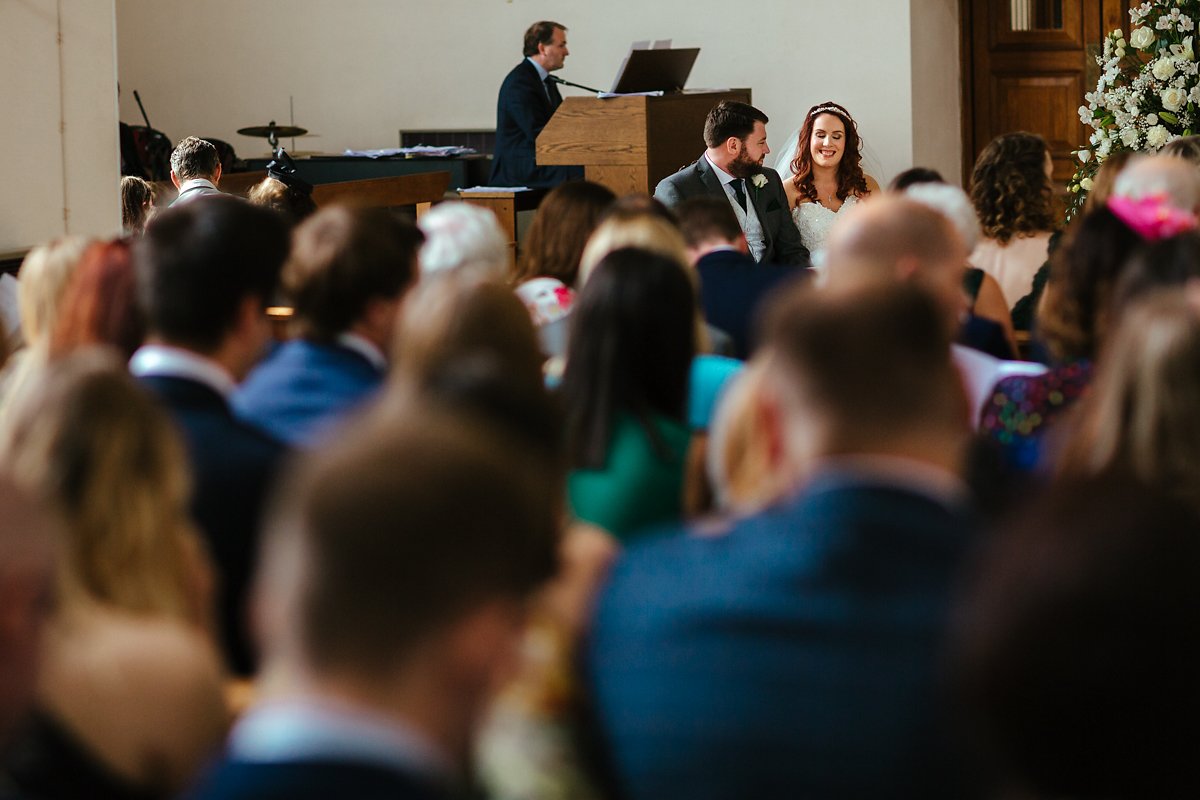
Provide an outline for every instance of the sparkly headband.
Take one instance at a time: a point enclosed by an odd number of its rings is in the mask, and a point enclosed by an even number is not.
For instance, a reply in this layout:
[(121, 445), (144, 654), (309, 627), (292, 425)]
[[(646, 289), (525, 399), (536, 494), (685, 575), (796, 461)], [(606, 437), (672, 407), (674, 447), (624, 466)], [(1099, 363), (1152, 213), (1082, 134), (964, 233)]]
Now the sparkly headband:
[(833, 113), (841, 117), (848, 117), (849, 115), (843, 110), (834, 106), (824, 106), (817, 108), (810, 112), (810, 117), (814, 117), (822, 113)]

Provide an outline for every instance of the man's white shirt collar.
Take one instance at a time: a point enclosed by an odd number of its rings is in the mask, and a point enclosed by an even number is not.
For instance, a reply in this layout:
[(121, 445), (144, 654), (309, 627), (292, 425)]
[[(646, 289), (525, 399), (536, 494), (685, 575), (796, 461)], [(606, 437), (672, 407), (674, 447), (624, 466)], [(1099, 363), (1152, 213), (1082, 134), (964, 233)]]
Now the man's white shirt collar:
[(544, 82), (549, 75), (549, 73), (541, 64), (529, 57), (527, 57), (527, 61), (537, 70), (540, 80)]
[(453, 764), (437, 747), (418, 731), (400, 720), (318, 698), (296, 698), (291, 700), (263, 704), (248, 711), (234, 727), (229, 740), (230, 753), (239, 760), (261, 763), (284, 763), (329, 758), (342, 758), (367, 761), (408, 773), (415, 773), (441, 784), (454, 780)]
[(207, 187), (217, 192), (217, 186), (205, 178), (194, 178), (186, 181), (181, 184), (179, 188), (179, 195), (193, 189), (200, 187)]
[(190, 379), (208, 386), (227, 400), (236, 388), (236, 381), (226, 369), (214, 361), (191, 351), (165, 345), (149, 344), (141, 347), (135, 352), (129, 363), (130, 372), (136, 377), (158, 376)]
[(380, 371), (386, 371), (388, 365), (386, 357), (380, 348), (366, 338), (351, 332), (344, 332), (337, 337), (337, 343), (342, 346), (359, 354)]
[(725, 186), (738, 178), (728, 173), (713, 162), (706, 152), (703, 156), (716, 173), (721, 181), (722, 186)]

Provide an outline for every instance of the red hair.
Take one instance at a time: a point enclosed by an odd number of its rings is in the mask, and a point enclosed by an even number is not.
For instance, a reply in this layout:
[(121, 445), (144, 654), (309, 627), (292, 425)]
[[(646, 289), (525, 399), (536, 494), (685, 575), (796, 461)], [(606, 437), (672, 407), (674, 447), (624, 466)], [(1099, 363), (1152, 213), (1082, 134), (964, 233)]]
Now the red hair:
[(117, 240), (94, 243), (85, 250), (75, 273), (65, 289), (58, 321), (50, 339), (50, 353), (52, 357), (64, 355), (84, 345), (101, 344), (114, 346), (128, 358), (141, 343), (144, 335), (144, 321), (136, 303), (135, 279), (130, 245), (127, 240)]
[(794, 174), (792, 181), (802, 197), (812, 201), (819, 200), (813, 181), (813, 168), (811, 150), (811, 141), (816, 118), (826, 113), (836, 116), (842, 121), (845, 131), (845, 143), (841, 160), (837, 168), (837, 197), (843, 201), (851, 194), (862, 196), (869, 192), (861, 164), (861, 138), (858, 133), (856, 123), (844, 107), (831, 101), (827, 101), (811, 108), (806, 116), (798, 137), (797, 153), (790, 166)]

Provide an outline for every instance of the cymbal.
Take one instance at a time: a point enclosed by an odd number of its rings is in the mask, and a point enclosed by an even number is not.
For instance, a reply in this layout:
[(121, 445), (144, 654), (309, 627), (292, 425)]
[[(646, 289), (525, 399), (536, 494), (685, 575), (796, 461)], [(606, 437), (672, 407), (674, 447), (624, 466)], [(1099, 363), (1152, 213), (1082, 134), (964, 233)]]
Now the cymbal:
[(302, 136), (308, 133), (307, 129), (296, 126), (276, 126), (273, 122), (266, 126), (255, 126), (242, 128), (237, 130), (238, 134), (252, 137), (263, 138), (268, 138), (272, 136), (279, 138), (288, 138)]

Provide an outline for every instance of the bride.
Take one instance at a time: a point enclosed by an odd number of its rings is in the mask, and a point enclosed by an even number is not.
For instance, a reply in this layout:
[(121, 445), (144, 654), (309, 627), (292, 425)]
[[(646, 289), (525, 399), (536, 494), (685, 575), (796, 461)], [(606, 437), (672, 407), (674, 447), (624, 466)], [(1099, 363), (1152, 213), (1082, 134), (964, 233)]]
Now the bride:
[(877, 180), (862, 171), (861, 143), (856, 124), (844, 106), (831, 102), (825, 102), (810, 109), (800, 130), (790, 167), (791, 177), (784, 180), (784, 186), (795, 223), (800, 232), (804, 245), (813, 255), (814, 265), (820, 266), (827, 234), (841, 213), (862, 199), (880, 191)]

